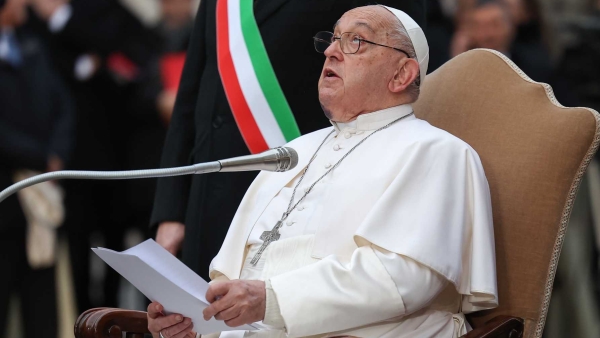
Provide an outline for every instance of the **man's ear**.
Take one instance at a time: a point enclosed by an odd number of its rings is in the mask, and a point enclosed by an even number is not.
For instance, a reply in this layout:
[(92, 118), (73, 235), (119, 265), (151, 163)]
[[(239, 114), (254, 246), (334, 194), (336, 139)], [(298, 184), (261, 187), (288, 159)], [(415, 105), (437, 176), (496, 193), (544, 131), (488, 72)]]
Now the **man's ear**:
[(404, 91), (410, 84), (414, 82), (419, 75), (419, 65), (417, 61), (412, 58), (403, 58), (398, 62), (398, 67), (395, 72), (393, 78), (389, 81), (388, 87), (391, 92), (398, 93)]

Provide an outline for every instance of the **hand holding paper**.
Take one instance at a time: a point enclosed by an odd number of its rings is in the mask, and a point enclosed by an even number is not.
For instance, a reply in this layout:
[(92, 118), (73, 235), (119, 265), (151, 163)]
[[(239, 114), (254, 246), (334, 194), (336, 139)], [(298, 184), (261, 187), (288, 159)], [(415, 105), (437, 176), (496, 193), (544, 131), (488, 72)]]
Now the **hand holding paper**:
[(196, 333), (192, 331), (193, 329), (193, 325), (190, 318), (186, 318), (179, 314), (163, 315), (162, 311), (164, 310), (162, 306), (158, 302), (154, 302), (149, 305), (147, 310), (148, 322), (148, 328), (154, 338), (160, 338), (160, 334), (162, 333), (163, 337), (195, 338), (196, 338)]
[(223, 320), (227, 325), (235, 327), (245, 324), (263, 320), (265, 316), (266, 304), (266, 299), (265, 282), (256, 280), (234, 280), (210, 285), (205, 298), (212, 304), (203, 311), (205, 321), (213, 317), (219, 320)]
[(121, 253), (102, 248), (92, 249), (98, 256), (130, 282), (148, 298), (152, 301), (160, 303), (164, 308), (164, 315), (175, 313), (191, 318), (195, 331), (201, 334), (235, 330), (257, 330), (257, 324), (240, 326), (233, 329), (224, 323), (213, 318), (205, 322), (202, 311), (210, 305), (205, 296), (209, 288), (209, 284), (154, 241), (150, 239), (132, 248)]

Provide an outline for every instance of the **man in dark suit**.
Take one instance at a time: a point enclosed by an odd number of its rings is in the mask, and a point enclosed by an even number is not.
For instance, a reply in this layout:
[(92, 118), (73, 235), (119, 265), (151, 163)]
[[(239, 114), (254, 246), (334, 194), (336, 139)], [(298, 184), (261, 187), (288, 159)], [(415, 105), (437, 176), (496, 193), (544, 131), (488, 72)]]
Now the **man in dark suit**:
[[(179, 166), (250, 154), (239, 131), (227, 101), (217, 67), (216, 26), (215, 18), (217, 0), (203, 0), (197, 16), (172, 120), (164, 147), (161, 167)], [(323, 114), (317, 98), (317, 80), (322, 70), (323, 57), (314, 51), (312, 38), (317, 31), (332, 30), (331, 25), (347, 10), (372, 2), (355, 0), (258, 0), (254, 2), (254, 10), (259, 29), (276, 75), (302, 133), (310, 132), (327, 126), (329, 122)], [(215, 174), (159, 179), (151, 225), (158, 228), (156, 241), (174, 254), (182, 247), (183, 262), (207, 280), (209, 264), (218, 251), (242, 197), (257, 173), (253, 172)], [(423, 0), (396, 0), (379, 2), (403, 10), (424, 27), (425, 5)]]
[[(0, 191), (12, 184), (15, 171), (25, 169), (42, 172), (60, 170), (68, 159), (72, 146), (74, 109), (69, 94), (52, 67), (40, 38), (21, 27), (27, 18), (26, 0), (8, 0), (0, 10)], [(55, 267), (31, 267), (26, 252), (27, 223), (19, 201), (15, 195), (0, 203), (0, 267), (2, 274), (0, 281), (0, 335), (5, 334), (10, 294), (17, 293), (21, 301), (21, 316), (24, 323), (24, 337), (57, 337)]]

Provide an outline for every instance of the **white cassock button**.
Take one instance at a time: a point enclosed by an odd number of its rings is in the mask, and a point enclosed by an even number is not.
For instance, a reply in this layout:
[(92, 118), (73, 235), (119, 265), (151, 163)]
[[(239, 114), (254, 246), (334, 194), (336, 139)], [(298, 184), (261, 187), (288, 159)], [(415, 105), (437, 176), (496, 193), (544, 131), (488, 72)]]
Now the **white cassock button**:
[(287, 226), (290, 226), (294, 224), (296, 222), (292, 221), (288, 221), (286, 222)]
[(310, 187), (307, 187), (304, 189), (305, 193), (309, 193), (308, 192), (310, 189)]
[(363, 131), (357, 131), (356, 134), (359, 135), (363, 134), (365, 132)]
[(335, 151), (338, 151), (342, 148), (337, 144), (336, 143), (333, 147), (334, 152)]
[(352, 134), (350, 132), (346, 132), (344, 135), (346, 139), (347, 139), (351, 138)]
[(298, 206), (297, 209), (299, 211), (303, 211), (305, 209), (304, 206)]
[(331, 163), (328, 163), (323, 166), (327, 169), (331, 168), (332, 164), (331, 166)]

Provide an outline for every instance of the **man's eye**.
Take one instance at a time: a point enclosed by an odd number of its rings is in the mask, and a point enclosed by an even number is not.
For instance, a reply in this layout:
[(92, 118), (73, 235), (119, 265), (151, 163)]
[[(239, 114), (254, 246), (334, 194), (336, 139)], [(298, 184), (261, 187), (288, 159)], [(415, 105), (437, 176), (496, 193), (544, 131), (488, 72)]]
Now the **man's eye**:
[(356, 35), (354, 36), (353, 36), (351, 41), (354, 43), (359, 43), (360, 41), (360, 37)]

